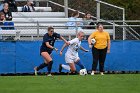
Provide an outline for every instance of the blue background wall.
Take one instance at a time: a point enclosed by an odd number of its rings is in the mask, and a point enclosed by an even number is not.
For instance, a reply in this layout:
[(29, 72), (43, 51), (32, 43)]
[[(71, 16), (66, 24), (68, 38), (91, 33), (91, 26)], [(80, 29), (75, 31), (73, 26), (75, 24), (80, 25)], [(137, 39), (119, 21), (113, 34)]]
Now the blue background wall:
[[(41, 45), (41, 41), (32, 41), (26, 42), (28, 41), (24, 41), (20, 42), (0, 42), (0, 73), (27, 73), (34, 72), (33, 69), (36, 65), (37, 66), (44, 61), (43, 60), (39, 53), (40, 45)], [(105, 66), (105, 70), (110, 71), (140, 71), (140, 41), (112, 41), (111, 44), (111, 53), (107, 55)], [(90, 52), (86, 53), (82, 51), (79, 51), (79, 55), (83, 63), (87, 69), (87, 70), (91, 70), (92, 62), (92, 58), (91, 49)], [(64, 53), (62, 57), (59, 54), (54, 51), (53, 54), (54, 63), (53, 65), (52, 72), (58, 72), (58, 68), (60, 63), (65, 63), (64, 56)], [(58, 41), (55, 43), (55, 47), (59, 48), (60, 50), (63, 44), (63, 42), (62, 41)], [(86, 48), (87, 50), (88, 48), (89, 50), (87, 41), (83, 41), (82, 44), (82, 46)], [(40, 72), (45, 72), (48, 70), (45, 68)], [(66, 48), (64, 52), (65, 54)], [(66, 72), (65, 70), (62, 71)], [(78, 66), (77, 69), (79, 69)]]

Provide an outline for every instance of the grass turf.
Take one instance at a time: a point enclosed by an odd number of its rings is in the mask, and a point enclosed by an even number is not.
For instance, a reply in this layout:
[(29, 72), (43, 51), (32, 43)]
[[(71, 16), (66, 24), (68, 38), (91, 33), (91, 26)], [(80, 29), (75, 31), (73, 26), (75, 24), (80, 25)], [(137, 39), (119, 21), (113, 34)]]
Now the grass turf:
[(0, 93), (140, 93), (140, 74), (110, 74), (108, 75), (103, 75), (105, 76), (98, 75), (92, 76), (88, 75), (86, 76), (72, 75), (66, 76), (68, 75), (55, 76), (51, 77), (41, 76), (0, 76)]

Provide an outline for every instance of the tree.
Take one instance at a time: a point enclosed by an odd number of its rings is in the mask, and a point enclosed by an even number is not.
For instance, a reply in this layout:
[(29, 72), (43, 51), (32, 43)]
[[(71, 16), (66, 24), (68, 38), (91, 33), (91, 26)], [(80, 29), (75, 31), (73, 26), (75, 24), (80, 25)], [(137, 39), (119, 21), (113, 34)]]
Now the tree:
[(140, 7), (140, 1), (138, 0), (103, 0), (103, 1), (119, 6), (125, 8), (126, 12), (126, 19), (129, 20), (140, 20), (140, 11), (139, 13), (140, 9), (139, 11)]

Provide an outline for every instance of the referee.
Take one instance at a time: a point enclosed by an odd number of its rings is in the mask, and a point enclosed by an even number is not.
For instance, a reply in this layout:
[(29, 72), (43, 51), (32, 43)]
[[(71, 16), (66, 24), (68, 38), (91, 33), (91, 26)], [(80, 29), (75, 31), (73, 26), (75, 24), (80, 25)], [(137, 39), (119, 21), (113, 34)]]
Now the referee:
[[(110, 37), (108, 32), (104, 31), (103, 25), (100, 23), (98, 23), (97, 26), (97, 30), (90, 35), (88, 39), (89, 47), (92, 48), (92, 54), (93, 58), (92, 71), (91, 75), (94, 75), (95, 74), (98, 63), (99, 60), (99, 66), (100, 74), (103, 75), (104, 75), (104, 65), (106, 57), (106, 53), (110, 53)], [(97, 42), (93, 45), (91, 41), (91, 39), (95, 39), (96, 41)]]
[(54, 47), (55, 40), (58, 38), (63, 40), (67, 45), (69, 43), (61, 36), (60, 35), (60, 34), (54, 32), (54, 28), (52, 27), (48, 27), (48, 33), (47, 33), (43, 36), (43, 40), (42, 45), (40, 48), (40, 54), (44, 59), (44, 63), (40, 64), (39, 66), (34, 68), (35, 72), (35, 75), (37, 75), (37, 71), (39, 71), (39, 70), (44, 68), (45, 67), (49, 68), (48, 69), (48, 76), (52, 76), (51, 73), (51, 72), (53, 61), (52, 57), (51, 59), (51, 54), (53, 50), (58, 51), (58, 49)]

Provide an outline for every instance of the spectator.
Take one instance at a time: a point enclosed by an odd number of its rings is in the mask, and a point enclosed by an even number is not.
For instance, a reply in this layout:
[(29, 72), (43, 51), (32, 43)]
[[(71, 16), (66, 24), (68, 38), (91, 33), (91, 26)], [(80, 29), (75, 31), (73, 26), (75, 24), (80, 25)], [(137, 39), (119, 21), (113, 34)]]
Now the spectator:
[(5, 16), (3, 12), (0, 12), (0, 29), (2, 30), (6, 29), (4, 28)]
[(9, 10), (12, 12), (17, 12), (18, 10), (17, 11), (17, 6), (15, 2), (15, 0), (5, 0), (4, 3), (8, 3), (9, 7)]
[(35, 11), (34, 4), (31, 0), (28, 0), (26, 5), (24, 5), (22, 11), (25, 12), (31, 12)]
[[(3, 12), (0, 12), (0, 30), (4, 30), (5, 29), (4, 26), (5, 16)], [(0, 36), (0, 40), (3, 40), (3, 38), (1, 34)]]
[(0, 2), (0, 12), (3, 8), (3, 3)]
[(0, 25), (2, 30), (14, 30), (14, 23), (12, 22), (6, 22), (4, 13), (2, 12), (0, 12)]
[[(3, 12), (0, 12), (0, 30), (13, 30), (14, 29), (13, 25), (14, 27), (14, 23), (12, 22), (6, 22), (5, 15)], [(6, 39), (7, 40), (14, 40), (14, 37), (11, 36)], [(3, 40), (3, 38), (0, 34), (0, 40)], [(13, 26), (11, 27), (6, 27), (8, 26)]]
[(93, 21), (92, 23), (93, 19), (91, 18), (91, 14), (90, 13), (86, 13), (85, 16), (85, 18), (83, 18), (83, 25), (88, 25), (85, 27), (83, 28), (90, 29), (94, 29), (96, 27), (87, 26), (89, 25), (95, 25)]
[(75, 27), (68, 27), (68, 29), (75, 29), (82, 30), (82, 27), (78, 27), (76, 28), (76, 26), (81, 26), (83, 25), (82, 22), (77, 22), (81, 20), (78, 19), (79, 15), (79, 12), (78, 11), (74, 11), (72, 14), (72, 15), (69, 19), (69, 20), (66, 25), (69, 26), (75, 26)]
[(9, 11), (9, 7), (8, 3), (4, 3), (4, 7), (3, 5), (4, 9), (0, 12), (3, 12), (5, 15), (6, 21), (11, 21), (12, 19), (12, 14), (10, 10)]

